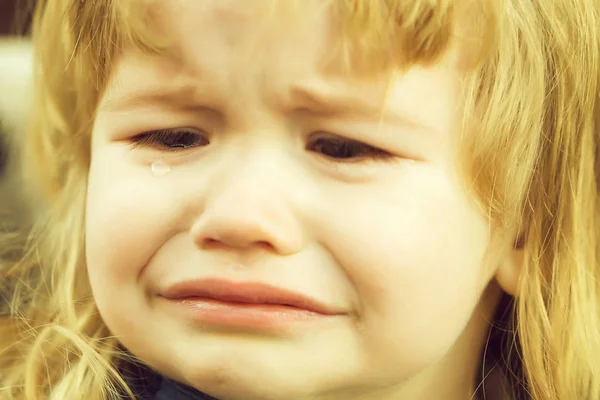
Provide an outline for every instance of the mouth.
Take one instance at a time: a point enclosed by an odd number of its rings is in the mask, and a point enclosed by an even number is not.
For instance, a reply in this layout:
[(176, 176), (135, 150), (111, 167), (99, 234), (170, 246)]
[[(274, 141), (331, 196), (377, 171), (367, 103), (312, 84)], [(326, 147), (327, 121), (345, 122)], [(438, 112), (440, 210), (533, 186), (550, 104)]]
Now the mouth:
[(269, 329), (286, 327), (296, 323), (327, 319), (343, 315), (344, 313), (314, 298), (295, 292), (265, 284), (249, 282), (233, 282), (215, 279), (204, 279), (177, 283), (167, 288), (160, 296), (185, 313), (187, 317), (201, 324), (214, 326), (259, 329)]

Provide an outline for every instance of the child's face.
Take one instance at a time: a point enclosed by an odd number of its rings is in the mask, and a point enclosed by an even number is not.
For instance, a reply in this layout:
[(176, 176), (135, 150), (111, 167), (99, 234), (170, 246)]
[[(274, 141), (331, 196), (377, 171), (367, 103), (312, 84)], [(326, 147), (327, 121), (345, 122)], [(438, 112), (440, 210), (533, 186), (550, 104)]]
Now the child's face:
[[(182, 56), (158, 60), (126, 51), (100, 104), (93, 135), (87, 218), (87, 257), (92, 290), (105, 323), (130, 351), (166, 375), (220, 397), (238, 399), (353, 398), (354, 393), (377, 399), (376, 392), (407, 396), (427, 387), (466, 395), (490, 313), (481, 306), (480, 297), (495, 272), (481, 263), (489, 241), (488, 222), (472, 205), (460, 183), (455, 155), (460, 111), (460, 78), (453, 53), (435, 67), (413, 69), (390, 80), (371, 81), (341, 77), (334, 64), (324, 65), (335, 31), (317, 1), (300, 2), (313, 11), (297, 15), (282, 13), (266, 23), (265, 14), (272, 1), (249, 0), (188, 2), (169, 0), (159, 14)], [(321, 303), (317, 312), (299, 309), (244, 307), (225, 301), (190, 300), (189, 305), (166, 298), (175, 283), (208, 279), (234, 283), (260, 283), (291, 291)], [(134, 136), (157, 129), (180, 129), (169, 136), (153, 135), (132, 146)], [(225, 289), (230, 296), (251, 296), (241, 287)], [(387, 95), (384, 120), (379, 112)], [(245, 301), (267, 301), (254, 296)]]

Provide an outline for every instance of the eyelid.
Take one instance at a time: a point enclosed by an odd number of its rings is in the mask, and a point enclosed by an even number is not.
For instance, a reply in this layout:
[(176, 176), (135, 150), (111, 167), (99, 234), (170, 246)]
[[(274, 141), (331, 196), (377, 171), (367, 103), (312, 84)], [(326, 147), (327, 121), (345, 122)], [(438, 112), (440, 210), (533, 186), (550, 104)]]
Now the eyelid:
[(129, 140), (132, 149), (143, 147), (150, 147), (154, 150), (174, 152), (182, 151), (201, 146), (192, 146), (185, 148), (180, 148), (176, 147), (160, 149), (158, 145), (154, 146), (160, 142), (161, 138), (165, 139), (174, 137), (178, 134), (187, 134), (191, 133), (199, 136), (200, 137), (205, 137), (207, 136), (206, 132), (196, 128), (186, 127), (174, 128), (160, 129), (143, 132), (132, 137)]
[(152, 130), (144, 131), (133, 136), (130, 140), (135, 140), (142, 137), (154, 135), (171, 135), (181, 133), (193, 132), (201, 135), (205, 132), (196, 128), (188, 127), (181, 127), (179, 128), (172, 128), (156, 129)]
[(374, 148), (379, 149), (390, 154), (393, 158), (389, 161), (400, 160), (427, 162), (428, 158), (424, 152), (427, 147), (430, 147), (436, 143), (436, 138), (430, 135), (416, 135), (415, 132), (408, 132), (391, 125), (385, 124), (376, 124), (356, 122), (349, 123), (321, 122), (317, 126), (326, 128), (316, 133), (311, 133), (310, 137), (323, 134), (364, 143)]
[(395, 161), (400, 157), (393, 153), (382, 148), (356, 139), (345, 137), (340, 135), (327, 132), (316, 132), (310, 135), (307, 145), (307, 149), (311, 144), (320, 139), (329, 139), (333, 141), (338, 141), (340, 145), (363, 146), (365, 154), (354, 157), (342, 157), (338, 158), (329, 156), (325, 154), (315, 151), (328, 160), (337, 164), (363, 164), (371, 162), (391, 162)]

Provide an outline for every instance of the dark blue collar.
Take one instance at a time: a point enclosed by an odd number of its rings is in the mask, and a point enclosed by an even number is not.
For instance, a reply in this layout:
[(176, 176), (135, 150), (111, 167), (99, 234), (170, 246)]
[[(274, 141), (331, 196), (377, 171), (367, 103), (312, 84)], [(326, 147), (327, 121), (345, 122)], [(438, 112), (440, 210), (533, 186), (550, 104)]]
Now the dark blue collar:
[[(163, 376), (143, 365), (139, 364), (130, 364), (128, 363), (120, 368), (121, 372), (136, 396), (137, 400), (219, 400), (214, 398), (182, 384), (176, 382)], [(119, 399), (130, 398), (125, 396)]]
[(163, 378), (159, 388), (152, 400), (217, 400), (192, 388), (182, 385), (166, 378)]

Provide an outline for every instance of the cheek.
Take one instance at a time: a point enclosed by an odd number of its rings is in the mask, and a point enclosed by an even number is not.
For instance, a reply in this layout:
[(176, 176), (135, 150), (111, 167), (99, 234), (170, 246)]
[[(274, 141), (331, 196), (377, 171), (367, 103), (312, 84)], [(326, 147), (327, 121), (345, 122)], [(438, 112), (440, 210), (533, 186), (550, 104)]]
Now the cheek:
[(162, 220), (155, 217), (157, 213), (154, 205), (161, 200), (144, 194), (143, 189), (137, 191), (134, 185), (126, 182), (108, 187), (95, 187), (91, 178), (91, 188), (87, 207), (86, 224), (86, 240), (88, 264), (90, 270), (99, 270), (107, 274), (118, 274), (119, 279), (130, 280), (132, 275), (137, 274), (151, 253), (152, 246), (157, 240), (156, 233), (160, 232), (155, 225)]
[(107, 324), (114, 331), (122, 331), (113, 320), (119, 316), (128, 316), (143, 309), (143, 287), (138, 281), (145, 266), (155, 252), (168, 237), (173, 227), (168, 225), (172, 220), (173, 204), (164, 185), (149, 178), (124, 174), (120, 176), (98, 169), (92, 168), (89, 178), (88, 199), (86, 213), (86, 256), (90, 282), (97, 305)]
[(407, 176), (381, 188), (343, 197), (352, 200), (329, 211), (328, 236), (335, 239), (329, 245), (358, 291), (361, 302), (361, 333), (374, 354), (388, 358), (402, 355), (405, 365), (422, 365), (441, 355), (457, 338), (470, 318), (484, 287), (485, 275), (482, 262), (488, 242), (488, 230), (486, 221), (471, 208), (458, 187), (446, 175), (420, 174), (418, 179)]

